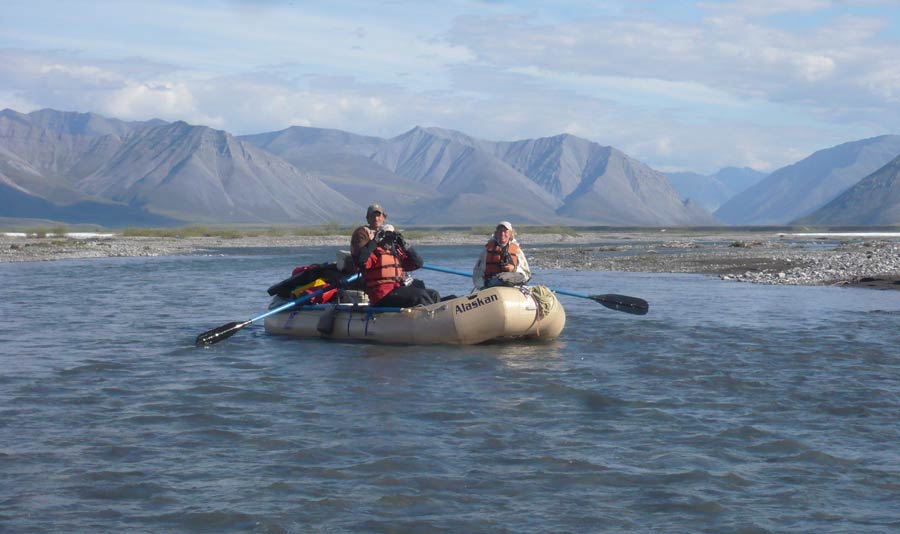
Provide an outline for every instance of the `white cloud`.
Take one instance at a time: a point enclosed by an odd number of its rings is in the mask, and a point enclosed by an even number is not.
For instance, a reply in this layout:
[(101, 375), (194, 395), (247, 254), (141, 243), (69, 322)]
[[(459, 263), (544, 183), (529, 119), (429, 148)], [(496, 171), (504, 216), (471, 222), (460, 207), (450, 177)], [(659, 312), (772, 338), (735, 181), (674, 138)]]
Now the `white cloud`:
[(331, 90), (333, 81), (323, 81), (320, 88), (315, 87), (317, 79), (301, 86), (275, 78), (262, 80), (254, 75), (206, 81), (196, 93), (207, 109), (228, 109), (229, 127), (233, 133), (244, 134), (282, 129), (292, 125), (309, 126), (343, 129), (360, 133), (372, 133), (372, 129), (381, 130), (380, 125), (390, 124), (398, 129), (404, 126), (394, 125), (398, 111), (404, 108), (404, 94), (399, 94), (392, 98), (389, 91), (357, 84), (351, 79), (344, 80), (345, 89)]
[(42, 106), (10, 91), (0, 91), (0, 109), (11, 109), (25, 113), (40, 109)]
[(571, 90), (590, 96), (599, 97), (625, 103), (646, 105), (651, 108), (660, 107), (670, 107), (688, 104), (700, 104), (731, 107), (743, 107), (743, 101), (725, 92), (689, 80), (677, 81), (655, 78), (651, 76), (641, 77), (597, 75), (550, 70), (532, 66), (521, 68), (513, 67), (507, 72), (522, 74), (534, 79), (554, 85), (567, 87)]
[(120, 89), (101, 95), (97, 95), (96, 107), (113, 116), (130, 119), (136, 119), (154, 116), (167, 119), (182, 118), (207, 121), (212, 119), (205, 116), (198, 117), (196, 106), (190, 88), (184, 83), (161, 81), (149, 81), (136, 83), (130, 82)]
[[(900, 43), (877, 39), (884, 22), (872, 18), (840, 16), (826, 19), (817, 26), (796, 30), (764, 25), (732, 14), (728, 16), (709, 17), (690, 24), (648, 20), (608, 19), (583, 20), (554, 25), (529, 21), (471, 17), (459, 20), (450, 38), (472, 49), (483, 61), (499, 69), (539, 73), (542, 79), (630, 79), (629, 87), (654, 86), (667, 92), (662, 101), (688, 96), (687, 88), (701, 88), (709, 96), (718, 95), (706, 104), (714, 107), (730, 101), (766, 101), (795, 106), (799, 116), (803, 112), (819, 117), (824, 111), (835, 118), (857, 113), (889, 129), (894, 123), (871, 114), (874, 108), (883, 114), (887, 105), (881, 92), (863, 80), (883, 79), (883, 58), (900, 57)], [(782, 10), (817, 10), (833, 2), (760, 3), (757, 12)], [(598, 87), (598, 96), (631, 103), (642, 96), (623, 87), (623, 96), (618, 99), (608, 91), (615, 86), (607, 83), (605, 88)], [(725, 3), (734, 12), (753, 3)], [(649, 108), (657, 105), (651, 90), (644, 96)], [(897, 118), (897, 112), (889, 110), (890, 119)]]
[(834, 5), (834, 0), (733, 0), (731, 1), (716, 1), (700, 2), (701, 7), (719, 15), (745, 17), (749, 18), (762, 17), (786, 13), (801, 13), (818, 11)]
[(46, 53), (0, 50), (0, 64), (8, 65), (6, 69), (0, 67), (0, 79), (9, 80), (17, 89), (13, 92), (21, 102), (33, 102), (38, 107), (53, 107), (66, 110), (91, 111), (122, 119), (140, 119), (159, 118), (169, 120), (179, 119), (223, 127), (226, 122), (200, 111), (192, 93), (190, 82), (182, 80), (173, 71), (167, 76), (156, 76), (161, 73), (158, 64), (146, 69), (140, 67), (140, 60), (120, 61), (104, 61), (57, 53)]
[(794, 58), (792, 61), (797, 67), (801, 77), (808, 82), (816, 82), (828, 77), (835, 71), (835, 61), (829, 57), (820, 55), (802, 55)]

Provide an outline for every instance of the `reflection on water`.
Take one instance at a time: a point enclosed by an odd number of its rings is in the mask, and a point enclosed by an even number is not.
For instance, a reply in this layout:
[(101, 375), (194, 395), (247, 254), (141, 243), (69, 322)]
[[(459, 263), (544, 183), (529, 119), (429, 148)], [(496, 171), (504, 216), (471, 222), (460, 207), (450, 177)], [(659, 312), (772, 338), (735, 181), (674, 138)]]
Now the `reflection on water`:
[(505, 365), (514, 369), (539, 369), (550, 370), (564, 364), (561, 362), (566, 346), (565, 342), (558, 339), (553, 341), (537, 342), (518, 341), (507, 343), (495, 343), (486, 346), (492, 347), (496, 346), (497, 352), (491, 355)]

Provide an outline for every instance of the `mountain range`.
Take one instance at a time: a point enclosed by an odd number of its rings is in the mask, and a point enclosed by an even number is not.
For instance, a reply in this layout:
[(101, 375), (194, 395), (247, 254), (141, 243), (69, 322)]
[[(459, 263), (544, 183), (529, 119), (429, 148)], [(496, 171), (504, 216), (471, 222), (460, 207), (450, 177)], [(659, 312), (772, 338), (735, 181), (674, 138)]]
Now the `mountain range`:
[[(900, 136), (883, 136), (828, 148), (767, 176), (752, 169), (726, 168), (709, 177), (685, 172), (665, 175), (615, 148), (567, 134), (508, 142), (483, 141), (454, 130), (417, 127), (393, 138), (365, 136), (337, 130), (294, 126), (275, 132), (238, 136), (205, 126), (159, 120), (128, 122), (89, 113), (65, 112), (47, 109), (25, 114), (7, 109), (0, 112), (0, 218), (34, 218), (68, 223), (91, 222), (110, 227), (196, 223), (309, 224), (361, 222), (367, 205), (376, 201), (386, 207), (393, 222), (412, 224), (492, 224), (501, 219), (530, 224), (661, 226), (731, 224), (781, 224), (807, 217), (900, 155)], [(859, 202), (874, 203), (867, 195), (855, 195), (821, 216), (850, 220), (864, 215)], [(880, 190), (890, 189), (897, 178), (886, 171), (878, 182)], [(874, 209), (894, 213), (889, 205)], [(864, 220), (886, 220), (869, 215)]]
[(439, 222), (459, 222), (492, 223), (503, 218), (536, 224), (579, 223), (622, 225), (675, 225), (708, 224), (714, 221), (710, 215), (690, 202), (682, 202), (664, 175), (617, 150), (569, 135), (512, 142), (494, 142), (476, 139), (452, 130), (417, 127), (394, 138), (386, 139), (353, 135), (334, 130), (293, 127), (277, 132), (241, 137), (283, 158), (295, 166), (316, 173), (323, 181), (362, 205), (387, 195), (385, 202), (405, 222), (420, 224)]
[[(179, 122), (154, 121), (127, 123), (94, 115), (43, 110), (25, 115), (4, 109), (0, 114), (0, 185), (13, 189), (36, 205), (43, 201), (40, 217), (59, 213), (71, 215), (61, 219), (65, 222), (79, 222), (93, 214), (99, 219), (115, 219), (112, 225), (168, 222), (290, 222), (310, 224), (349, 218), (358, 211), (358, 206), (320, 181), (251, 144), (240, 141), (226, 132)], [(0, 216), (10, 216), (6, 210)]]
[[(900, 154), (900, 135), (885, 135), (872, 138), (845, 143), (819, 151), (793, 164), (779, 169), (742, 192), (731, 198), (715, 211), (715, 216), (724, 223), (746, 225), (784, 225), (805, 217), (823, 206), (861, 180), (880, 169)], [(860, 220), (852, 224), (868, 224)], [(900, 223), (900, 218), (893, 223)]]
[(118, 214), (122, 224), (170, 222), (277, 223), (311, 224), (359, 222), (367, 205), (375, 201), (389, 207), (393, 221), (420, 224), (488, 224), (504, 218), (524, 223), (559, 224), (687, 225), (712, 223), (712, 216), (691, 202), (682, 201), (665, 176), (616, 149), (568, 135), (506, 143), (478, 140), (456, 131), (418, 127), (391, 139), (361, 136), (335, 130), (293, 127), (282, 131), (239, 137), (209, 127), (159, 121), (126, 122), (91, 114), (42, 110), (26, 114), (4, 109), (0, 114), (0, 184), (7, 191), (0, 206), (0, 217), (29, 215), (71, 221), (89, 219), (91, 213), (106, 221)]

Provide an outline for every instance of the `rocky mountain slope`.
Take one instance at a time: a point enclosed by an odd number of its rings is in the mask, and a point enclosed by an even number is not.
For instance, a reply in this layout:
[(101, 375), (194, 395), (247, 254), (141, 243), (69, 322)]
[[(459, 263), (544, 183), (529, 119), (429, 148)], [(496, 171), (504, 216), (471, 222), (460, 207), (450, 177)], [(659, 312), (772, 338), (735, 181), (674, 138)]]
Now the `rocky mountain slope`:
[[(18, 206), (32, 206), (35, 213), (22, 214), (21, 207), (15, 211), (19, 216), (47, 217), (55, 213), (65, 222), (82, 222), (93, 218), (115, 226), (144, 223), (148, 221), (265, 223), (276, 222), (311, 224), (353, 220), (363, 208), (309, 174), (301, 172), (280, 158), (225, 132), (179, 122), (169, 124), (162, 121), (131, 123), (105, 119), (95, 115), (44, 110), (25, 115), (5, 109), (0, 115), (0, 182), (21, 196)], [(0, 216), (12, 216), (13, 208), (0, 206)]]
[(824, 205), (868, 175), (900, 155), (900, 135), (886, 135), (847, 143), (819, 151), (796, 163), (777, 170), (764, 179), (729, 200), (714, 213), (717, 218), (729, 224), (752, 225), (786, 224), (793, 220), (806, 216)]
[(900, 156), (875, 172), (864, 178), (821, 208), (811, 214), (796, 221), (795, 224), (832, 225), (900, 225)]
[(533, 224), (694, 225), (712, 224), (713, 219), (702, 208), (682, 202), (663, 175), (617, 150), (569, 135), (512, 142), (494, 142), (476, 139), (453, 130), (417, 127), (394, 138), (379, 140), (371, 137), (339, 135), (332, 131), (293, 127), (279, 132), (243, 137), (283, 157), (299, 168), (315, 172), (328, 184), (343, 191), (366, 184), (367, 197), (348, 195), (360, 204), (375, 200), (394, 207), (389, 210), (402, 220), (413, 223), (490, 223), (502, 218)]

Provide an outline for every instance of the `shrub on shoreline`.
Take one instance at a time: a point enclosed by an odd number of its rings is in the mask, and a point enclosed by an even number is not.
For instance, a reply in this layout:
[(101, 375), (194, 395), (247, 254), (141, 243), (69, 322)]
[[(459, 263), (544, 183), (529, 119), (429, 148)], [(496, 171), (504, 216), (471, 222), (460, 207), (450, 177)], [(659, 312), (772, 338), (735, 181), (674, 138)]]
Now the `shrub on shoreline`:
[[(579, 237), (580, 235), (573, 229), (569, 227), (559, 225), (543, 226), (535, 226), (529, 225), (517, 226), (513, 225), (517, 233), (522, 234), (532, 234), (536, 235), (555, 234), (563, 235), (571, 237)], [(472, 235), (492, 235), (496, 227), (487, 225), (472, 226), (469, 232)]]
[(185, 227), (175, 228), (159, 228), (127, 227), (122, 232), (123, 237), (145, 237), (168, 238), (207, 237), (238, 238), (243, 236), (235, 230), (229, 229), (212, 229), (205, 226), (194, 225)]
[(63, 225), (48, 227), (27, 228), (23, 230), (19, 230), (17, 231), (23, 233), (28, 237), (41, 239), (49, 237), (63, 237), (70, 231), (67, 227)]
[(128, 227), (121, 232), (124, 237), (186, 238), (193, 237), (214, 237), (228, 239), (237, 239), (245, 237), (274, 237), (297, 236), (318, 236), (349, 235), (352, 230), (348, 228), (343, 228), (336, 224), (329, 224), (315, 227), (273, 227), (262, 229), (213, 228), (201, 225), (192, 225), (183, 227), (167, 228)]

